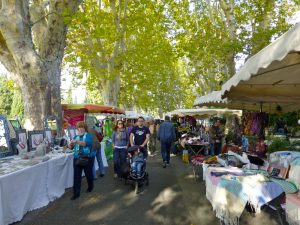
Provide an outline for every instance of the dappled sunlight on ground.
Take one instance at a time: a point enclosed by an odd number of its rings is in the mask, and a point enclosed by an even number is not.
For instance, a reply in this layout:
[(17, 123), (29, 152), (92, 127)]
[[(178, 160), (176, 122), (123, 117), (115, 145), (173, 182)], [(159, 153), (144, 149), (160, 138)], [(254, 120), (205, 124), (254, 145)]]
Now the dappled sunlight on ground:
[(159, 210), (160, 208), (169, 204), (178, 196), (178, 192), (177, 194), (172, 188), (167, 188), (161, 192), (158, 197), (154, 200), (152, 204), (151, 204), (154, 208), (153, 210), (154, 212)]
[[(96, 180), (93, 192), (89, 193), (82, 192), (80, 198), (74, 202), (69, 200), (72, 194), (72, 188), (66, 194), (46, 207), (29, 213), (25, 217), (18, 225), (43, 225), (47, 224), (56, 225), (80, 225), (84, 224), (93, 225), (192, 225), (219, 225), (219, 220), (216, 218), (211, 205), (206, 198), (205, 191), (206, 189), (205, 184), (202, 180), (202, 170), (200, 174), (199, 179), (195, 180), (193, 174), (191, 164), (183, 164), (180, 157), (172, 157), (170, 166), (164, 169), (161, 165), (161, 157), (158, 155), (148, 159), (147, 166), (147, 170), (150, 176), (150, 185), (142, 188), (140, 194), (135, 194), (133, 184), (124, 185), (124, 181), (117, 179), (113, 179), (113, 168), (111, 164), (107, 171), (105, 177)], [(254, 218), (243, 212), (240, 225), (256, 225), (260, 224), (271, 225), (276, 225), (276, 220), (267, 214), (261, 214)], [(86, 182), (83, 181), (82, 191), (86, 189)]]
[[(190, 179), (195, 180), (195, 176), (192, 174), (188, 174), (183, 178), (188, 179)], [(199, 176), (196, 176), (197, 179), (199, 179)]]
[(107, 205), (105, 206), (107, 207), (102, 207), (94, 210), (88, 214), (86, 218), (88, 222), (96, 221), (100, 221), (106, 218), (111, 216), (115, 212), (119, 210), (119, 206), (117, 206), (117, 203), (112, 203)]
[(122, 196), (122, 200), (124, 200), (126, 206), (128, 206), (132, 205), (138, 201), (139, 199), (139, 195), (136, 194), (132, 191), (130, 192), (123, 197)]

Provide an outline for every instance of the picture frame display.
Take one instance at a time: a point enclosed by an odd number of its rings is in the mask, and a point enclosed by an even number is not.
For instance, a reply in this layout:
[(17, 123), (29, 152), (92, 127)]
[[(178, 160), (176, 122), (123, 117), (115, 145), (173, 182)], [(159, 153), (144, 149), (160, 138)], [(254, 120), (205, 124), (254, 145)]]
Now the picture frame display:
[(76, 129), (73, 127), (68, 127), (67, 130), (67, 134), (70, 140), (74, 140), (73, 139), (76, 135)]
[(44, 129), (44, 137), (48, 143), (52, 143), (53, 138), (52, 134), (52, 130), (50, 129)]
[(47, 116), (44, 121), (44, 127), (45, 129), (49, 129), (55, 131), (57, 131), (58, 126), (57, 128), (58, 121), (56, 116), (50, 115), (52, 116)]
[(43, 143), (44, 137), (44, 132), (43, 130), (40, 130), (36, 131), (30, 131), (28, 132), (29, 146), (29, 150), (32, 151), (36, 150), (37, 146)]
[(20, 147), (22, 149), (24, 150), (27, 150), (27, 152), (29, 148), (28, 147), (28, 143), (27, 134), (25, 129), (19, 129), (21, 130), (16, 130), (16, 136), (17, 141), (16, 143), (18, 152)]
[(9, 121), (16, 132), (18, 130), (22, 130), (22, 127), (20, 121), (17, 119), (10, 119)]
[(0, 158), (1, 158), (12, 155), (13, 153), (12, 148), (10, 142), (10, 133), (7, 120), (5, 115), (0, 115)]

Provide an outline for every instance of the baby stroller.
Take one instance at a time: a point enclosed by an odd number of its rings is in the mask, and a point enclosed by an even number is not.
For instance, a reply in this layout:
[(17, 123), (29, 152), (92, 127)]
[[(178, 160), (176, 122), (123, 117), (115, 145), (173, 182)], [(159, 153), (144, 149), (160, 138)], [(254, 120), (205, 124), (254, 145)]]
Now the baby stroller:
[[(127, 172), (128, 171), (126, 174), (126, 170), (125, 168), (125, 173), (123, 173), (123, 177), (126, 185), (128, 182), (134, 185), (135, 187), (135, 193), (138, 194), (139, 192), (139, 188), (143, 186), (144, 184), (148, 186), (149, 184), (149, 174), (145, 171), (146, 169), (146, 164), (147, 152), (144, 147), (138, 146), (133, 146), (128, 148), (127, 168)], [(143, 164), (141, 168), (141, 173), (139, 174), (131, 167), (133, 160), (133, 152), (140, 150), (143, 154), (144, 155)]]

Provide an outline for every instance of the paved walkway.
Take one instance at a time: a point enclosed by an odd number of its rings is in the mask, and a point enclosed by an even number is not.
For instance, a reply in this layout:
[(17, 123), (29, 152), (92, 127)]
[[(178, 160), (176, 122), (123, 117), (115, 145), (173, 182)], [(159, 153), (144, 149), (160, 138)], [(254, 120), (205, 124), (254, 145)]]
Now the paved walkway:
[[(205, 183), (201, 180), (194, 181), (191, 166), (181, 162), (180, 158), (176, 157), (172, 157), (170, 166), (165, 169), (162, 168), (160, 157), (156, 156), (154, 157), (149, 157), (147, 168), (150, 175), (150, 185), (144, 189), (142, 193), (135, 195), (133, 186), (129, 185), (125, 185), (122, 181), (113, 178), (112, 165), (108, 170), (106, 176), (95, 181), (95, 190), (91, 193), (82, 193), (80, 198), (75, 201), (69, 201), (73, 191), (69, 188), (63, 196), (44, 208), (28, 213), (18, 225), (81, 225), (85, 224), (96, 225), (158, 225), (218, 225), (219, 223), (210, 205), (205, 196)], [(240, 223), (242, 225), (256, 225), (260, 224), (269, 225), (277, 225), (275, 214), (262, 213), (252, 218), (246, 211), (242, 216)], [(82, 190), (86, 190), (86, 183), (84, 179)]]

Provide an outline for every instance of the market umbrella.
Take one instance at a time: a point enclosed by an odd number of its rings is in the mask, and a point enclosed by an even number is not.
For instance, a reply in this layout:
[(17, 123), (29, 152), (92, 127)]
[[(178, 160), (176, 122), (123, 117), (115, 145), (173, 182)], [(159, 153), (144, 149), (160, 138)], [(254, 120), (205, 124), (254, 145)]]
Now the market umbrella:
[(289, 112), (296, 111), (300, 109), (300, 105), (292, 103), (282, 103), (281, 101), (279, 105), (279, 103), (267, 102), (258, 102), (242, 100), (232, 99), (234, 100), (229, 100), (228, 98), (222, 99), (222, 95), (221, 91), (214, 91), (206, 95), (199, 97), (198, 96), (194, 102), (194, 106), (201, 106), (218, 107), (243, 110), (255, 111), (259, 112), (259, 111), (271, 113), (275, 113), (277, 114)]
[(250, 58), (235, 75), (222, 86), (222, 97), (231, 100), (240, 100), (252, 102), (272, 102), (280, 105), (284, 103), (300, 103), (300, 78), (299, 74), (300, 70), (300, 23), (298, 23), (287, 32), (281, 36), (275, 41)]
[(62, 104), (62, 109), (65, 110), (73, 110), (82, 109), (86, 109), (88, 113), (103, 113), (120, 114), (125, 114), (125, 111), (117, 107), (104, 105), (92, 104)]

